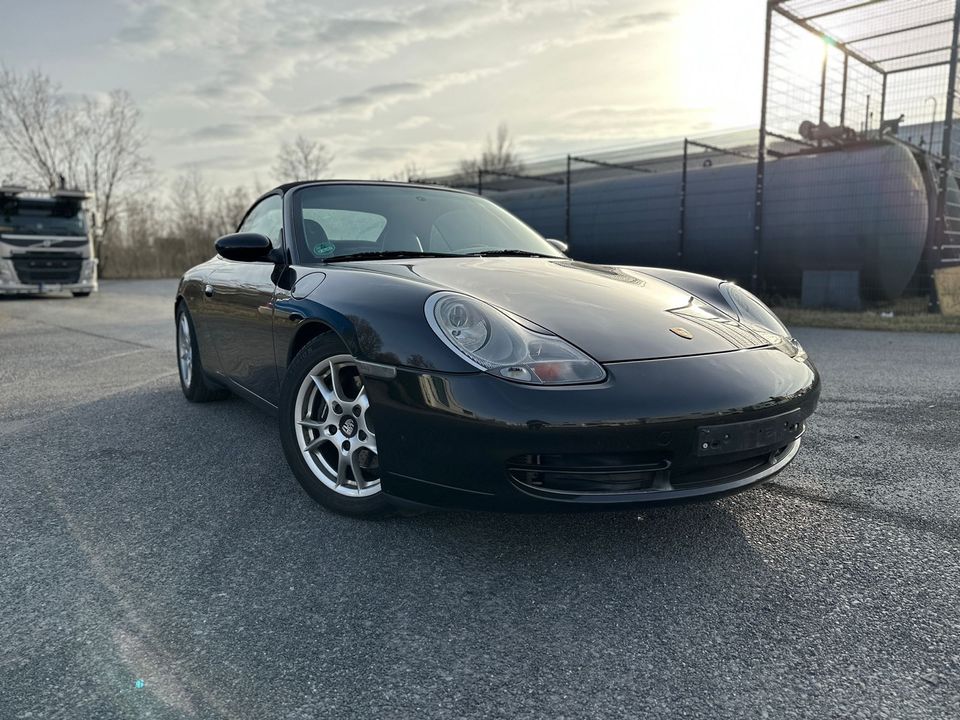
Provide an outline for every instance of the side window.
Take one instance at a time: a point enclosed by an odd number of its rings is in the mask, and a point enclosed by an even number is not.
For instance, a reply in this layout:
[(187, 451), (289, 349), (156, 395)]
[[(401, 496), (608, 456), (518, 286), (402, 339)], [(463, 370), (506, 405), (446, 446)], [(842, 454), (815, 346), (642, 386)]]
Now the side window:
[(279, 248), (282, 228), (282, 198), (278, 195), (272, 195), (264, 199), (252, 209), (239, 228), (239, 232), (253, 232), (263, 234), (271, 240), (274, 248)]

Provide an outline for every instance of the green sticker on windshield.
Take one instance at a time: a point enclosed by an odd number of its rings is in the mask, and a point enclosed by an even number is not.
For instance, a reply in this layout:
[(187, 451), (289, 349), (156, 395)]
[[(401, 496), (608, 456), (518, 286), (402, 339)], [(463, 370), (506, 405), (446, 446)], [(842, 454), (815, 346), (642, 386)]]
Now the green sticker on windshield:
[(313, 254), (318, 257), (327, 257), (333, 254), (337, 247), (331, 242), (327, 241), (315, 244), (312, 249)]

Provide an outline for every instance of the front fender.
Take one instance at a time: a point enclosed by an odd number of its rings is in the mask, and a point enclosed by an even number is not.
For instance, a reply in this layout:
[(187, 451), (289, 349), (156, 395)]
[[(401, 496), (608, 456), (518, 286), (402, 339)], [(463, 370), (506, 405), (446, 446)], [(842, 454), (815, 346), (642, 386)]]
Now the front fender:
[[(275, 302), (276, 318), (301, 316), (303, 320), (286, 332), (278, 333), (278, 351), (286, 350), (285, 358), (302, 330), (310, 332), (309, 325), (320, 323), (334, 331), (357, 359), (382, 364), (451, 373), (476, 373), (477, 369), (452, 352), (437, 336), (427, 323), (423, 305), (436, 288), (419, 283), (393, 277), (358, 271), (331, 272), (306, 298), (298, 299), (289, 294)], [(275, 328), (283, 322), (277, 319)]]

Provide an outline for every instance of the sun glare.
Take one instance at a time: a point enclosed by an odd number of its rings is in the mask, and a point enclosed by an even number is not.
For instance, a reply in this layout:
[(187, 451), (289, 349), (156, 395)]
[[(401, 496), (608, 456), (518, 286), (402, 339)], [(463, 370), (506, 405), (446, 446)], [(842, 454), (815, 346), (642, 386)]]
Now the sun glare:
[(763, 54), (763, 14), (755, 12), (755, 0), (733, 0), (721, 3), (700, 0), (689, 5), (678, 25), (683, 28), (674, 45), (678, 80), (674, 91), (679, 102), (691, 113), (704, 118), (713, 127), (743, 127), (758, 123), (762, 74), (759, 70)]
[(789, 71), (792, 76), (807, 79), (819, 78), (822, 68), (823, 59), (830, 46), (827, 41), (811, 33), (801, 32), (778, 54), (771, 54), (771, 61)]

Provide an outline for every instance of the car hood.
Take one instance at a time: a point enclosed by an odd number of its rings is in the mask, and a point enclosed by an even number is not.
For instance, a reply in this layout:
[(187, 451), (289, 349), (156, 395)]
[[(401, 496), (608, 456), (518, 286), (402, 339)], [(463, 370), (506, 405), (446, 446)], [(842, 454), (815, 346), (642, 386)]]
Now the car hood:
[(563, 258), (432, 258), (362, 263), (364, 269), (414, 279), (440, 289), (463, 292), (533, 322), (576, 345), (602, 363), (717, 353), (767, 345), (767, 340), (732, 317), (678, 287), (632, 268), (587, 264)]

